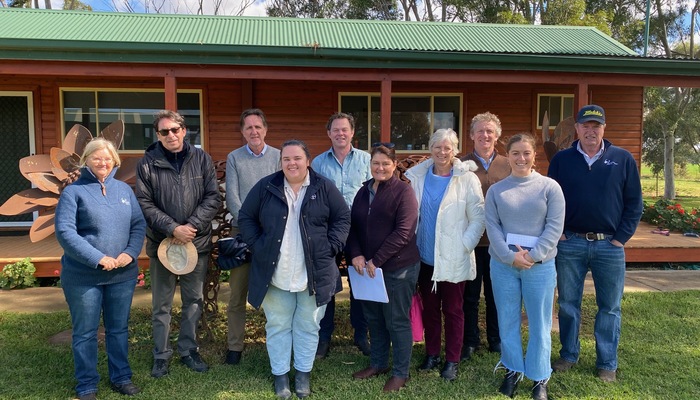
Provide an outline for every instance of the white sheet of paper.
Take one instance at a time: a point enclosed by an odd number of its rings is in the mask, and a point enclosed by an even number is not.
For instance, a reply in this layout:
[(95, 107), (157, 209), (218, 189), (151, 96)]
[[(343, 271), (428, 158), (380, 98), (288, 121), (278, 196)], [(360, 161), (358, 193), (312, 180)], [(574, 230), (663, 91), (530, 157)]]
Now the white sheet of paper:
[(365, 270), (364, 275), (359, 275), (352, 266), (348, 266), (348, 273), (353, 294), (354, 297), (359, 300), (366, 300), (384, 303), (388, 303), (389, 301), (384, 281), (383, 272), (380, 268), (375, 268), (375, 278), (370, 278)]
[(507, 245), (519, 245), (524, 248), (526, 247), (531, 249), (536, 245), (538, 238), (537, 236), (533, 236), (525, 235), (518, 234), (508, 233), (506, 239)]

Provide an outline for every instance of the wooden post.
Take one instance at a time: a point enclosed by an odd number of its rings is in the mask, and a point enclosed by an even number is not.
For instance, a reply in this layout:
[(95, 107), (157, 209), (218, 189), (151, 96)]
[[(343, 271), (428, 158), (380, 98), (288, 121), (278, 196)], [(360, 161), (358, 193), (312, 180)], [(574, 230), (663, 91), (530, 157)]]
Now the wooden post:
[[(386, 76), (381, 82), (380, 112), (381, 126), (380, 141), (385, 142), (391, 142), (391, 95), (392, 81)], [(371, 137), (367, 139), (371, 141)]]
[(165, 93), (165, 110), (177, 111), (177, 81), (176, 77), (170, 75), (166, 75), (164, 79)]
[(579, 83), (576, 88), (575, 96), (575, 100), (576, 108), (574, 111), (574, 117), (578, 111), (584, 106), (590, 104), (591, 100), (589, 97), (588, 87), (588, 83)]

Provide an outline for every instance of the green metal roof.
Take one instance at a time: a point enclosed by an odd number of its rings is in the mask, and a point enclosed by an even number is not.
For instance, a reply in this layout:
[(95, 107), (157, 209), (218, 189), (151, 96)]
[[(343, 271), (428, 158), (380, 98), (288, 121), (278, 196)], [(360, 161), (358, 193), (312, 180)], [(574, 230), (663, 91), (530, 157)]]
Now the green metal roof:
[(171, 44), (211, 46), (223, 45), (228, 46), (315, 47), (319, 49), (432, 51), (465, 52), (630, 56), (636, 53), (592, 27), (511, 25), (349, 20), (177, 15), (85, 12), (4, 8), (0, 10), (0, 23), (3, 39), (29, 39), (47, 41), (114, 42), (140, 44)]
[(382, 68), (573, 72), (586, 73), (700, 76), (700, 62), (696, 60), (675, 60), (644, 58), (592, 27), (549, 26), (311, 19), (118, 13), (0, 8), (0, 60), (37, 60), (218, 65), (341, 68)]

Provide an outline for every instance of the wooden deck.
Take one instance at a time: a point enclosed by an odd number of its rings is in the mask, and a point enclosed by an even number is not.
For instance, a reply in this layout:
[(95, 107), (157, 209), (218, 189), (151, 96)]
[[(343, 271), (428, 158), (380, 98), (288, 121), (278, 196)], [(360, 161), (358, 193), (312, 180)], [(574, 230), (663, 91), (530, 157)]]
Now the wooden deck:
[(682, 233), (672, 232), (667, 236), (651, 233), (656, 227), (641, 221), (634, 235), (626, 245), (626, 262), (700, 262), (700, 238), (688, 237), (682, 235)]
[[(56, 277), (61, 268), (60, 259), (63, 254), (63, 250), (58, 243), (54, 235), (51, 236), (37, 243), (32, 243), (29, 239), (28, 235), (20, 236), (0, 236), (0, 269), (7, 264), (16, 262), (24, 258), (29, 257), (36, 268), (35, 276), (40, 277)], [(148, 258), (145, 253), (143, 248), (138, 260), (140, 267), (148, 267)]]
[[(654, 227), (645, 223), (640, 223), (636, 233), (626, 246), (626, 255), (627, 261), (636, 263), (647, 262), (700, 262), (700, 238), (686, 237), (679, 233), (671, 233), (669, 237), (651, 233)], [(31, 243), (27, 235), (21, 236), (0, 236), (0, 268), (7, 264), (15, 262), (29, 256), (36, 267), (36, 277), (52, 277), (57, 275), (55, 271), (60, 271), (60, 258), (63, 252), (54, 235), (38, 243)], [(148, 267), (148, 258), (143, 250), (139, 258), (139, 266)]]

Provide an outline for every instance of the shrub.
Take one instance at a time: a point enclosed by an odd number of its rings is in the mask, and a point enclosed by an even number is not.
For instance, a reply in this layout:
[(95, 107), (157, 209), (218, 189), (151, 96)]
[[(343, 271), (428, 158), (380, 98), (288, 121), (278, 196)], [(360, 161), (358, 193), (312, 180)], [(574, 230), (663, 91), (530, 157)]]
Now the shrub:
[(142, 269), (137, 277), (137, 287), (142, 287), (145, 289), (149, 289), (151, 286), (151, 284), (150, 269)]
[(15, 263), (6, 265), (3, 269), (0, 275), (0, 289), (9, 289), (31, 287), (35, 286), (36, 279), (34, 275), (36, 270), (30, 258), (26, 258)]
[(642, 220), (651, 224), (667, 229), (684, 233), (693, 231), (697, 232), (700, 227), (700, 211), (695, 208), (686, 211), (681, 204), (674, 203), (666, 199), (662, 199), (651, 205), (645, 204)]

